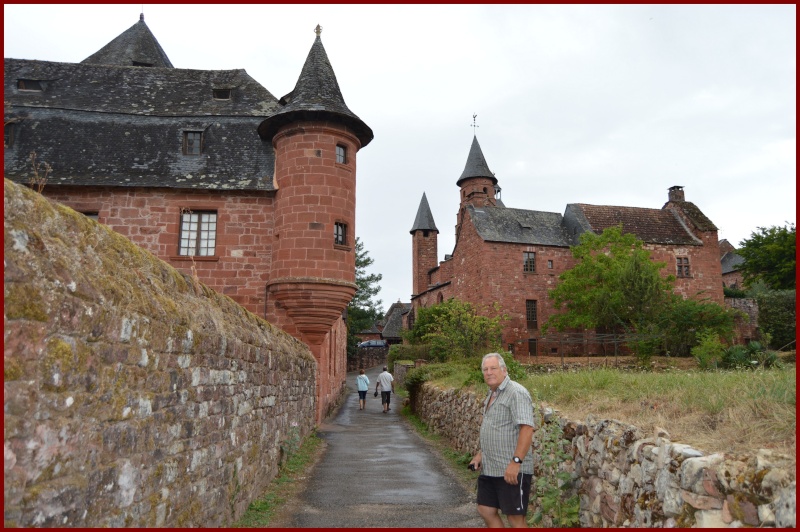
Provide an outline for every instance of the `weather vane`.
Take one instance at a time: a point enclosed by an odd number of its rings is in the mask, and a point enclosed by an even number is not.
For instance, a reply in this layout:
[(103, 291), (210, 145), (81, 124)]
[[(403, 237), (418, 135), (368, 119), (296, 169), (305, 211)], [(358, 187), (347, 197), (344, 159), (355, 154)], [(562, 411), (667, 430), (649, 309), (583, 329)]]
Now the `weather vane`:
[(317, 36), (321, 35), (322, 29), (322, 27), (318, 24), (314, 30)]
[(473, 124), (470, 126), (474, 128), (474, 131), (476, 131), (475, 128), (480, 127), (476, 124), (476, 120), (477, 114), (473, 114)]

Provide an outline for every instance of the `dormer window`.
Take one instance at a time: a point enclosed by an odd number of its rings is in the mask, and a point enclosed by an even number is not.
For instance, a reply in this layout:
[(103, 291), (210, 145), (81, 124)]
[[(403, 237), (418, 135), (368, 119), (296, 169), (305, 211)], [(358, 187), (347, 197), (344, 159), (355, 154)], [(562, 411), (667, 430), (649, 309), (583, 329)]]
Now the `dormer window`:
[(336, 145), (336, 162), (342, 164), (347, 164), (347, 150), (345, 146), (341, 145)]
[(42, 91), (43, 89), (42, 84), (40, 80), (24, 79), (18, 79), (18, 90), (29, 91)]
[(231, 89), (213, 89), (213, 98), (216, 100), (229, 100), (231, 97)]
[(183, 148), (183, 155), (200, 155), (203, 150), (203, 135), (201, 131), (184, 131)]

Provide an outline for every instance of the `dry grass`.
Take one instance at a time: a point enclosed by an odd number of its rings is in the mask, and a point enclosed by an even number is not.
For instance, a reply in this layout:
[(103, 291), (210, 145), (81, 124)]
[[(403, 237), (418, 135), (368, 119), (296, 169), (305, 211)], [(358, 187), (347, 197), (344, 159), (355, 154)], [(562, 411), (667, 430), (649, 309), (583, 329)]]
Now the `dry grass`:
[(561, 370), (561, 359), (539, 360), (541, 373), (531, 375), (525, 383), (543, 403), (560, 411), (563, 417), (579, 421), (585, 420), (591, 414), (598, 418), (610, 418), (641, 427), (646, 433), (654, 433), (657, 427), (667, 430), (672, 441), (686, 443), (706, 452), (751, 453), (756, 449), (766, 448), (794, 457), (796, 453), (796, 373), (793, 361), (780, 370), (702, 372), (697, 370), (692, 359), (655, 360), (658, 371), (644, 372), (632, 370), (635, 365), (631, 360), (619, 359), (617, 369), (598, 368), (599, 360), (564, 359), (572, 369)]

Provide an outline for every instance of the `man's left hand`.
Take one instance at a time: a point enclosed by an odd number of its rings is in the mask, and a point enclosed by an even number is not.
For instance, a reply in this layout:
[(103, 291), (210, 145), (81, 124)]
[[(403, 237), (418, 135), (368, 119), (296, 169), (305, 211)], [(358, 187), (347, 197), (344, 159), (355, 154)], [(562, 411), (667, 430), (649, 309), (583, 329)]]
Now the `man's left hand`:
[(519, 481), (519, 475), (521, 468), (521, 464), (512, 461), (506, 468), (504, 476), (504, 480), (509, 484), (513, 485), (517, 485)]

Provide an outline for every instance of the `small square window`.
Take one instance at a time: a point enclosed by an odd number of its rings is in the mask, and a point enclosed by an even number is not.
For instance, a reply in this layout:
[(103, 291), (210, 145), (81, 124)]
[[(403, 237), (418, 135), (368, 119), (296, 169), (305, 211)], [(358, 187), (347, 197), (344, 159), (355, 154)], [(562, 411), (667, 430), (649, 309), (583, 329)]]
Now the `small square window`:
[(553, 269), (553, 260), (549, 260), (548, 259), (547, 264), (548, 269)]
[(18, 79), (18, 89), (28, 91), (43, 91), (42, 85), (40, 80), (22, 79)]
[(523, 252), (523, 258), (524, 262), (523, 271), (526, 272), (535, 272), (535, 252)]
[(231, 89), (213, 89), (213, 98), (220, 100), (229, 100), (231, 97)]
[(341, 222), (336, 222), (335, 226), (334, 245), (347, 246), (347, 225)]
[(347, 164), (347, 151), (346, 147), (341, 145), (336, 145), (336, 162), (342, 164)]
[(181, 214), (181, 225), (179, 255), (184, 256), (214, 256), (217, 224), (217, 213), (212, 211), (200, 212), (196, 212), (184, 210)]
[(95, 221), (99, 221), (99, 213), (95, 211), (90, 211), (92, 212), (82, 212), (82, 214), (88, 218), (92, 219)]
[(183, 153), (186, 155), (200, 155), (203, 150), (203, 134), (199, 131), (184, 131), (183, 148)]
[(682, 278), (687, 278), (691, 277), (690, 272), (689, 261), (688, 257), (679, 257), (676, 259), (677, 265), (677, 277)]

